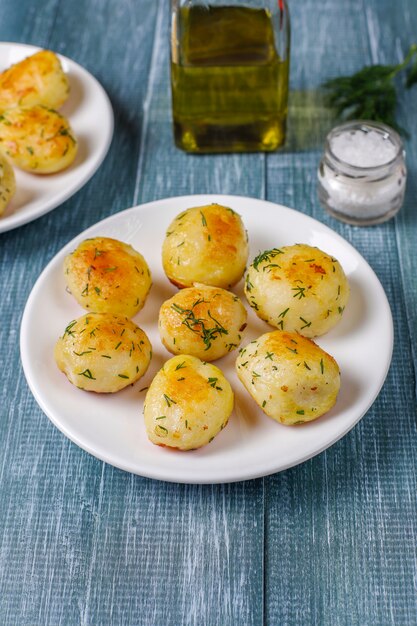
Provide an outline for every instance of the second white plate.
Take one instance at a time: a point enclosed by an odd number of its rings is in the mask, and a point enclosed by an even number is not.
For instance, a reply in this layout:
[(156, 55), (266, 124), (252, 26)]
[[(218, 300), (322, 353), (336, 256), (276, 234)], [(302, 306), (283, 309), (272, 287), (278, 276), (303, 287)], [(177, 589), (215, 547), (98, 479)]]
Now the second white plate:
[[(71, 89), (69, 99), (59, 111), (68, 118), (78, 142), (78, 152), (74, 163), (66, 170), (50, 175), (35, 175), (15, 168), (16, 182), (16, 193), (0, 219), (0, 233), (13, 229), (36, 219), (57, 207), (79, 190), (94, 174), (102, 162), (109, 148), (113, 133), (113, 113), (109, 98), (102, 87), (92, 75), (75, 62), (59, 54), (63, 68), (69, 79)], [(9, 43), (0, 43), (0, 72), (34, 53), (40, 49), (26, 44)]]
[[(88, 229), (63, 248), (45, 269), (34, 286), (24, 312), (21, 330), (21, 355), (26, 378), (39, 405), (57, 427), (75, 443), (97, 457), (119, 468), (148, 477), (183, 483), (213, 483), (237, 481), (271, 474), (302, 462), (327, 448), (351, 429), (371, 406), (382, 386), (390, 364), (393, 341), (392, 319), (389, 305), (379, 280), (361, 255), (339, 235), (315, 220), (298, 212), (269, 202), (236, 196), (205, 195), (173, 198), (153, 202), (118, 213)], [(145, 391), (157, 371), (170, 356), (160, 342), (157, 327), (158, 312), (161, 303), (176, 291), (164, 275), (161, 262), (161, 248), (166, 229), (173, 217), (185, 208), (216, 202), (233, 208), (241, 215), (249, 234), (251, 260), (261, 250), (302, 242), (316, 246), (338, 258), (347, 274), (351, 287), (351, 296), (341, 323), (325, 336), (318, 338), (317, 343), (336, 358), (342, 371), (341, 391), (334, 409), (317, 421), (297, 427), (285, 427), (266, 417), (243, 388), (234, 371), (235, 352), (216, 362), (233, 386), (235, 393), (235, 409), (228, 425), (209, 445), (197, 451), (181, 452), (155, 446), (147, 440), (142, 414)], [(87, 393), (72, 386), (56, 366), (53, 355), (54, 345), (68, 322), (84, 313), (65, 288), (62, 266), (64, 257), (83, 239), (100, 235), (114, 237), (130, 243), (144, 255), (151, 269), (154, 283), (148, 301), (135, 320), (147, 333), (153, 345), (154, 356), (147, 375), (135, 385), (113, 395)], [(249, 323), (242, 346), (271, 328), (249, 310)], [(242, 284), (234, 291), (242, 297)]]

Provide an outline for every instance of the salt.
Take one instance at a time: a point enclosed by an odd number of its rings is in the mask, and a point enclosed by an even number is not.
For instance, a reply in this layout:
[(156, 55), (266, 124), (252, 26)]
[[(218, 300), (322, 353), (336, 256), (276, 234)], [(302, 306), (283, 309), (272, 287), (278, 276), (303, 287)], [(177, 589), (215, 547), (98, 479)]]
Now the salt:
[(368, 133), (362, 130), (352, 131), (343, 132), (331, 138), (330, 145), (331, 151), (339, 160), (356, 167), (376, 167), (390, 162), (396, 156), (397, 150), (389, 135), (371, 130)]
[(334, 216), (349, 223), (365, 225), (378, 223), (390, 218), (397, 212), (402, 204), (405, 190), (406, 172), (402, 143), (397, 133), (386, 125), (373, 122), (350, 122), (333, 129), (327, 138), (325, 151), (318, 170), (319, 185), (318, 190), (320, 200), (327, 210)]

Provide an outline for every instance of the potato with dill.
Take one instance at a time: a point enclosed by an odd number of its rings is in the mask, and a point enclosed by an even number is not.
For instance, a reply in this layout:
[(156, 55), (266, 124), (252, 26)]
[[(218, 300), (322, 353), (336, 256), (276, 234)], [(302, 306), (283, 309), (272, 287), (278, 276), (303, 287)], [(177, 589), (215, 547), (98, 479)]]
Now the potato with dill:
[(83, 308), (98, 312), (105, 312), (124, 315), (131, 318), (143, 307), (152, 283), (150, 270), (143, 256), (130, 245), (115, 239), (104, 237), (96, 237), (82, 241), (75, 250), (64, 259), (64, 273), (68, 288), (77, 301)]
[(338, 365), (334, 358), (323, 350), (311, 340), (298, 334), (277, 330), (263, 335), (242, 349), (236, 361), (236, 370), (239, 378), (249, 393), (265, 414), (284, 425), (294, 425), (315, 420), (334, 407), (340, 387), (340, 374)]
[(105, 313), (89, 313), (67, 324), (63, 336), (58, 339), (55, 348), (55, 360), (60, 370), (64, 372), (70, 382), (81, 389), (102, 393), (112, 393), (116, 392), (140, 379), (148, 369), (152, 354), (152, 349), (149, 340), (144, 331), (126, 317)]
[(150, 386), (145, 399), (144, 416), (147, 433), (151, 442), (158, 445), (184, 450), (196, 449), (208, 444), (226, 425), (233, 409), (234, 395), (231, 387), (221, 371), (215, 366), (188, 355), (171, 357), (156, 375)]
[(0, 117), (0, 149), (7, 155), (14, 165), (26, 171), (38, 174), (49, 174), (64, 170), (73, 162), (77, 153), (77, 143), (68, 120), (55, 111), (41, 105), (37, 105), (29, 108), (23, 107), (6, 110)]
[(185, 288), (163, 303), (159, 315), (159, 330), (162, 342), (168, 350), (174, 354), (188, 354), (209, 361), (220, 358), (240, 345), (243, 331), (246, 326), (247, 315), (246, 310), (238, 297), (230, 292), (220, 288), (197, 284), (193, 287)]
[(29, 107), (40, 104), (50, 108), (57, 109), (62, 106), (68, 97), (70, 88), (68, 79), (62, 68), (61, 63), (56, 54), (48, 50), (42, 50), (11, 66), (0, 74), (0, 112), (19, 106)]
[(245, 278), (245, 294), (249, 303), (259, 317), (280, 330), (295, 331), (307, 337), (319, 336), (327, 332), (340, 321), (349, 297), (349, 283), (340, 263), (332, 256), (315, 247), (304, 244), (298, 244), (289, 246), (267, 250), (257, 256), (250, 266)]
[(10, 164), (4, 156), (0, 152), (0, 215), (2, 215), (14, 194), (16, 188), (14, 171)]
[(189, 208), (178, 215), (169, 226), (163, 243), (162, 256), (164, 271), (171, 282), (180, 288), (192, 286), (195, 282), (218, 287), (229, 288), (238, 282), (244, 273), (248, 255), (248, 246), (247, 235), (241, 218), (233, 209), (217, 204)]

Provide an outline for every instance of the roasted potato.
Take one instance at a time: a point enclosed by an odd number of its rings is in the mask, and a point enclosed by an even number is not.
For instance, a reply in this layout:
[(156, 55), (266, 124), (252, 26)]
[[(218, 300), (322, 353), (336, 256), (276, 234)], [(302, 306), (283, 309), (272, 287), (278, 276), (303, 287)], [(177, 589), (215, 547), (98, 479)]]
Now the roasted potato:
[(297, 245), (271, 249), (263, 252), (256, 257), (248, 269), (245, 279), (245, 293), (249, 303), (259, 317), (280, 330), (295, 331), (307, 337), (319, 336), (327, 332), (339, 322), (349, 298), (349, 283), (339, 261), (317, 248), (302, 244)]
[(103, 237), (95, 237), (84, 241), (70, 254), (64, 259), (64, 273), (68, 288), (79, 304), (84, 308), (96, 312), (105, 312), (124, 315), (131, 318), (143, 307), (152, 283), (150, 270), (143, 256), (128, 244), (111, 238)]
[(89, 313), (69, 323), (65, 329), (63, 336), (58, 339), (55, 348), (55, 360), (60, 370), (65, 373), (70, 382), (81, 389), (102, 393), (113, 393), (135, 382), (144, 375), (149, 365), (152, 353), (151, 345), (144, 331), (126, 317), (105, 313)]
[(242, 332), (246, 326), (247, 313), (243, 305), (237, 296), (221, 288), (197, 284), (193, 287), (185, 288), (163, 303), (159, 315), (159, 330), (162, 342), (168, 350), (174, 354), (188, 354), (202, 359), (206, 361), (212, 361), (221, 357), (239, 346), (242, 338)]
[(28, 57), (7, 69), (0, 74), (0, 112), (19, 106), (30, 107), (40, 104), (53, 109), (59, 109), (69, 96), (69, 84), (68, 79), (62, 68), (59, 58), (52, 52), (48, 50), (42, 50)]
[(4, 156), (0, 152), (0, 215), (3, 214), (9, 202), (13, 196), (16, 188), (14, 171), (10, 164)]
[(328, 354), (311, 340), (298, 334), (277, 330), (263, 335), (242, 349), (236, 361), (236, 369), (239, 378), (247, 390), (265, 414), (282, 424), (293, 425), (314, 420), (328, 411), (335, 404), (340, 386), (340, 374), (338, 365), (334, 358)]
[(230, 385), (220, 370), (213, 365), (203, 362), (193, 356), (183, 355), (174, 357), (167, 361), (152, 381), (145, 399), (144, 417), (147, 433), (150, 441), (155, 444), (185, 450), (200, 448), (210, 442), (226, 425), (233, 409), (234, 395)]
[(244, 272), (248, 255), (248, 244), (246, 231), (239, 215), (231, 209), (217, 204), (195, 207), (185, 210), (176, 217), (169, 226), (163, 243), (162, 256), (164, 271), (171, 282), (180, 288), (192, 286), (196, 282), (218, 287), (229, 288), (240, 280)]
[(77, 151), (77, 142), (68, 121), (57, 112), (40, 105), (29, 108), (17, 108), (6, 110), (0, 118), (0, 148), (9, 158), (15, 166), (30, 172), (40, 174), (48, 174), (57, 172), (66, 168), (74, 161)]

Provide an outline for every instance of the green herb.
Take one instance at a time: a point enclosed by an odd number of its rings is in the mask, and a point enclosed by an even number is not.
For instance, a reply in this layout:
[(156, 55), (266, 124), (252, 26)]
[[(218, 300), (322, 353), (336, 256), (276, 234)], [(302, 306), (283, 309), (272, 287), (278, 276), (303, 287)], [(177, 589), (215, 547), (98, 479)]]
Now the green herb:
[(278, 322), (277, 327), (283, 330), (285, 316), (289, 310), (289, 308), (288, 308), (284, 310), (278, 315), (278, 319), (281, 318), (283, 318)]
[(74, 336), (74, 331), (72, 331), (73, 326), (77, 323), (77, 320), (74, 320), (70, 322), (65, 329), (63, 337), (65, 337), (65, 335), (70, 335)]
[(247, 274), (245, 280), (245, 286), (247, 291), (250, 292), (253, 287), (253, 284), (251, 283), (249, 278), (249, 274)]
[(104, 355), (100, 355), (104, 358), (111, 359), (112, 357), (108, 355), (102, 354)]
[(403, 62), (396, 65), (382, 65), (378, 64), (367, 66), (351, 76), (343, 76), (326, 81), (323, 86), (327, 93), (327, 103), (334, 108), (337, 116), (347, 120), (358, 119), (372, 120), (386, 123), (403, 134), (408, 134), (396, 122), (395, 113), (397, 105), (397, 92), (394, 79), (413, 60), (412, 66), (407, 76), (406, 87), (410, 88), (417, 83), (417, 44), (412, 44)]
[(259, 310), (259, 307), (254, 297), (252, 296), (250, 297), (250, 301), (249, 303), (252, 308), (257, 311)]
[(185, 362), (185, 361), (180, 363), (175, 367), (175, 371), (177, 371), (178, 370), (186, 367)]
[(112, 267), (104, 268), (105, 273), (106, 272), (112, 272), (118, 269), (118, 268), (116, 265), (115, 267)]
[(96, 378), (94, 378), (90, 370), (90, 369), (83, 370), (85, 371), (79, 373), (79, 375), (81, 375), (87, 378), (92, 380), (96, 380)]
[(160, 425), (157, 425), (154, 430), (155, 434), (161, 437), (167, 437), (168, 434), (168, 430), (164, 427)]
[(300, 415), (304, 415), (305, 413), (305, 411), (303, 410), (299, 410), (295, 412)]
[(102, 294), (101, 293), (101, 289), (98, 287), (94, 287), (95, 290), (98, 295)]
[(320, 364), (321, 374), (325, 373), (324, 372), (324, 366), (323, 359), (320, 360)]
[(214, 377), (209, 377), (208, 380), (209, 385), (217, 390), (222, 391), (222, 388), (218, 386), (217, 385), (218, 378)]
[(115, 350), (117, 350), (120, 346), (122, 342), (120, 340), (116, 346), (115, 345)]
[(202, 223), (205, 228), (207, 226), (207, 222), (205, 217), (202, 211), (200, 211), (200, 212), (202, 219)]
[(166, 419), (166, 416), (163, 415), (161, 416), (154, 418), (157, 420)]
[(167, 395), (165, 394), (163, 394), (163, 396), (166, 402), (168, 407), (172, 406), (170, 405), (173, 404), (177, 404), (176, 401), (175, 401)]
[(298, 287), (300, 286), (291, 289), (296, 292), (293, 296), (294, 298), (298, 298), (300, 300), (305, 297), (306, 297), (304, 291), (305, 293), (306, 288), (304, 287)]
[(274, 267), (281, 269), (281, 266), (275, 263), (271, 263), (269, 264), (264, 266), (263, 269), (264, 273), (267, 269), (268, 271), (269, 269), (268, 274), (271, 270), (271, 268), (276, 268)]
[(193, 310), (197, 305), (203, 302), (208, 302), (203, 299), (198, 299), (192, 306), (190, 309), (185, 309), (174, 303), (170, 307), (178, 313), (186, 316), (182, 322), (187, 328), (198, 335), (199, 335), (205, 345), (205, 350), (208, 350), (211, 346), (213, 341), (222, 334), (227, 335), (228, 331), (212, 316), (209, 310), (207, 312), (210, 319), (214, 322), (214, 326), (210, 328), (206, 327), (208, 320), (203, 318), (197, 318)]
[(309, 322), (302, 317), (298, 318), (305, 324), (301, 327), (300, 331), (301, 330), (307, 327), (311, 326), (311, 321)]
[(82, 356), (86, 354), (88, 354), (92, 352), (92, 350), (86, 350), (88, 351), (84, 351), (80, 353), (77, 353), (76, 351), (72, 351), (78, 356)]
[(129, 376), (122, 374), (118, 374), (118, 377), (125, 379), (129, 379)]
[(258, 267), (260, 263), (264, 262), (265, 261), (269, 262), (274, 258), (280, 254), (284, 254), (284, 252), (278, 248), (274, 248), (274, 249), (264, 251), (264, 252), (259, 254), (254, 260), (252, 264), (255, 270), (259, 271)]

